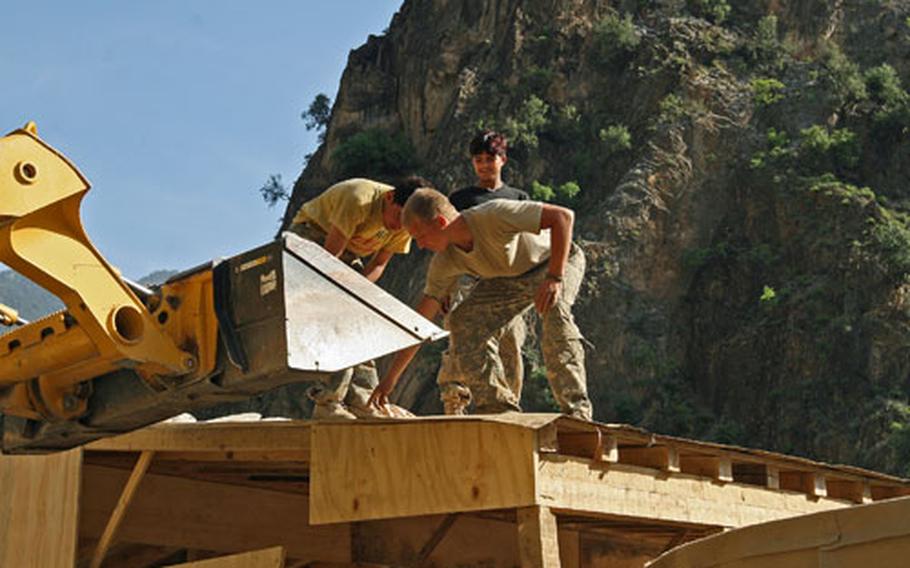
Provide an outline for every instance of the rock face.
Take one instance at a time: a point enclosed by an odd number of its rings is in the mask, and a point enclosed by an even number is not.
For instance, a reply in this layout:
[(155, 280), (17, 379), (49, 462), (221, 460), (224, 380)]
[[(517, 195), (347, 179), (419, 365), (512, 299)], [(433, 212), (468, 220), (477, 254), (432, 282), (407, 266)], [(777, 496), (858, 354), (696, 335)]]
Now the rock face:
[[(473, 179), (465, 145), (481, 123), (506, 131), (512, 141), (506, 181), (576, 210), (576, 237), (586, 248), (589, 273), (574, 312), (590, 343), (588, 378), (597, 420), (637, 423), (661, 432), (755, 446), (910, 474), (910, 287), (910, 234), (905, 223), (910, 194), (910, 98), (904, 88), (910, 79), (910, 1), (827, 0), (784, 1), (406, 0), (385, 34), (351, 52), (323, 143), (297, 181), (285, 219), (302, 203), (338, 179), (353, 175), (380, 176), (416, 169), (448, 192)], [(424, 412), (436, 410), (434, 374), (441, 346), (432, 346), (413, 365), (398, 393), (400, 402)], [(419, 295), (427, 254), (395, 260), (382, 284), (408, 302)], [(529, 344), (526, 407), (543, 408), (549, 403), (535, 349)]]

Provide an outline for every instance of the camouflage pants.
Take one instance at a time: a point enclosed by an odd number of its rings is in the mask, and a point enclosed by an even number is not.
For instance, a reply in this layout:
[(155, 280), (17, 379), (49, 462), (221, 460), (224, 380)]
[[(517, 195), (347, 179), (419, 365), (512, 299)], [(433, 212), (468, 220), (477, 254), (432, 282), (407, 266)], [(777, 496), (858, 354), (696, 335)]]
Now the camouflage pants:
[[(378, 375), (374, 361), (369, 361), (333, 374), (308, 390), (308, 395), (316, 404), (343, 403), (348, 407), (359, 408), (365, 408), (369, 397), (378, 382)], [(306, 223), (292, 225), (291, 231), (301, 237), (321, 245), (325, 243), (326, 233), (317, 225)], [(341, 255), (340, 260), (356, 269), (363, 268), (358, 257), (346, 251)]]
[[(490, 413), (519, 410), (519, 398), (510, 387), (499, 351), (503, 328), (532, 307), (535, 293), (546, 275), (547, 263), (520, 276), (480, 280), (467, 298), (449, 314), (450, 342), (448, 353), (444, 354), (438, 378), (441, 396), (447, 413), (459, 413), (473, 398), (477, 412)], [(568, 261), (560, 294), (555, 305), (542, 316), (542, 348), (548, 379), (555, 398), (564, 413), (586, 419), (592, 419), (592, 406), (587, 394), (582, 335), (575, 324), (571, 309), (580, 287), (585, 268), (584, 256), (580, 248), (573, 244)]]
[[(524, 368), (522, 354), (522, 348), (527, 336), (527, 324), (522, 314), (518, 314), (500, 330), (499, 338), (499, 354), (504, 370), (506, 383), (518, 399), (520, 399), (523, 385)], [(459, 282), (457, 287), (450, 297), (451, 304), (450, 309), (454, 310), (470, 293), (473, 288), (479, 281), (476, 277), (463, 276)], [(450, 329), (447, 315), (445, 319), (445, 329)]]

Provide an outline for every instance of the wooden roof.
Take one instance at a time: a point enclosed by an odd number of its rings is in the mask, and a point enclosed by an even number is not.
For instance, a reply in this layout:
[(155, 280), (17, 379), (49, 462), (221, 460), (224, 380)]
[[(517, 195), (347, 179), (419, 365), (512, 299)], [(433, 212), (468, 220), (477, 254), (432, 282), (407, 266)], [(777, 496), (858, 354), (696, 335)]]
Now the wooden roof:
[(136, 452), (155, 451), (151, 472), (268, 488), (309, 495), (310, 523), (317, 524), (472, 511), (503, 511), (537, 505), (549, 507), (567, 519), (626, 524), (684, 527), (694, 530), (740, 526), (910, 494), (909, 480), (848, 466), (835, 465), (764, 451), (658, 435), (627, 425), (589, 423), (556, 414), (514, 414), (352, 422), (276, 421), (196, 423), (165, 423), (87, 445), (86, 464), (130, 467)]

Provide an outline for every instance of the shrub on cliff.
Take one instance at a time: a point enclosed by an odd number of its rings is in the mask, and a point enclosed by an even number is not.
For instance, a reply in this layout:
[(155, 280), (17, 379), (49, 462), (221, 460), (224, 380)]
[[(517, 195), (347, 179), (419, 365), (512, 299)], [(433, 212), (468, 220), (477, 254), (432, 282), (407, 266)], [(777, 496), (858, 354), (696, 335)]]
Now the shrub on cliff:
[(409, 140), (402, 133), (390, 133), (380, 129), (371, 129), (356, 134), (341, 143), (332, 155), (335, 173), (341, 177), (369, 177), (388, 178), (407, 174), (413, 171), (418, 165), (414, 150)]

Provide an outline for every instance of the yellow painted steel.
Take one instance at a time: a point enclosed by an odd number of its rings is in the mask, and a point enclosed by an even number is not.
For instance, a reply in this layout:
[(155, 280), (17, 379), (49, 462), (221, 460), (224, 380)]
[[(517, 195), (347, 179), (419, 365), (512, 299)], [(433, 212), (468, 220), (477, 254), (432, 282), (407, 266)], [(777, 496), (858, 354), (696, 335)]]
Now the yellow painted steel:
[(81, 224), (79, 206), (91, 185), (67, 159), (39, 138), (33, 122), (0, 139), (0, 261), (62, 299), (68, 310), (12, 330), (0, 338), (0, 386), (9, 385), (0, 396), (0, 408), (3, 412), (29, 417), (39, 414), (47, 418), (74, 418), (85, 411), (86, 386), (79, 383), (119, 368), (131, 368), (152, 383), (164, 377), (202, 377), (214, 367), (217, 324), (212, 307), (211, 271), (205, 271), (188, 281), (166, 287), (154, 314), (137, 298), (115, 270), (92, 245)]

